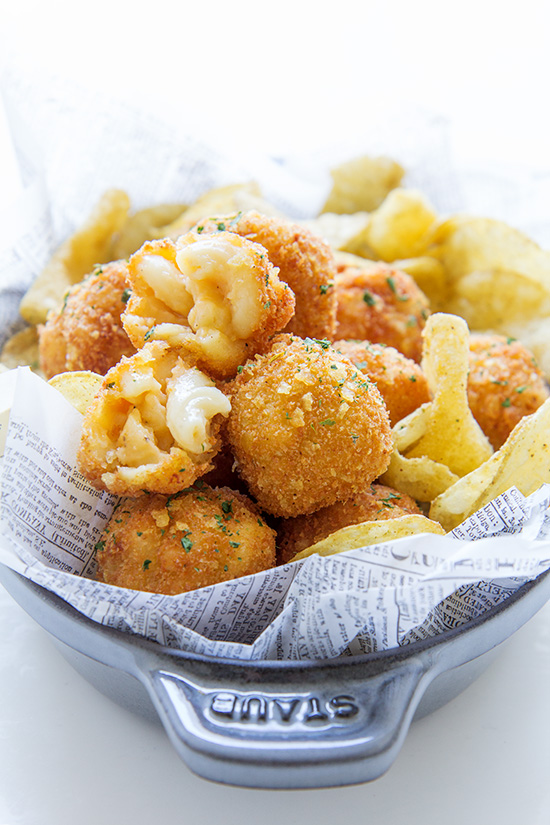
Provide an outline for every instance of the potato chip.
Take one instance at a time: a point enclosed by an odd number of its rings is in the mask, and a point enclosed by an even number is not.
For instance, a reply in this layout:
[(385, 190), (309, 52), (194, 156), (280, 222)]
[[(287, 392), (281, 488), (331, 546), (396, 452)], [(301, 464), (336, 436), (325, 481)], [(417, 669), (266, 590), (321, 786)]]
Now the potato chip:
[(472, 415), (468, 404), (467, 391), (469, 333), (466, 321), (456, 316), (437, 312), (429, 318), (423, 333), (424, 339), (422, 364), (433, 399), (400, 421), (395, 428), (396, 443), (407, 446), (401, 452), (407, 458), (427, 457), (440, 464), (444, 464), (458, 476), (466, 475), (485, 461), (493, 452), (491, 445)]
[(463, 216), (456, 216), (439, 224), (432, 235), (430, 252), (441, 260), (453, 282), (472, 272), (486, 272), (496, 270), (508, 272), (516, 272), (526, 279), (540, 284), (547, 292), (550, 288), (550, 252), (542, 250), (538, 244), (520, 231), (509, 226), (504, 222), (494, 219)]
[(79, 281), (92, 270), (95, 265), (107, 262), (112, 259), (111, 249), (114, 236), (122, 227), (129, 211), (130, 204), (128, 195), (121, 190), (113, 189), (104, 193), (99, 202), (83, 226), (60, 246), (33, 283), (21, 301), (20, 312), (23, 318), (31, 324), (44, 323), (49, 310), (57, 308), (68, 288)]
[(430, 243), (430, 254), (438, 258), (445, 267), (451, 287), (451, 302), (447, 308), (463, 312), (473, 329), (500, 329), (509, 321), (550, 315), (550, 252), (544, 251), (532, 240), (520, 231), (499, 220), (459, 216), (443, 221), (434, 231)]
[(380, 482), (412, 497), (417, 501), (424, 502), (431, 502), (458, 480), (459, 476), (455, 474), (445, 465), (434, 461), (428, 457), (406, 458), (395, 449), (391, 456), (389, 466), (383, 475), (379, 478)]
[(396, 161), (383, 157), (362, 156), (343, 163), (330, 171), (333, 183), (331, 191), (321, 211), (342, 214), (350, 214), (364, 211), (369, 212), (377, 209), (389, 192), (399, 185), (404, 175), (404, 169)]
[(447, 311), (462, 315), (473, 330), (489, 330), (502, 331), (515, 321), (550, 315), (550, 291), (546, 291), (542, 285), (526, 278), (518, 272), (496, 269), (489, 271), (473, 271), (454, 283), (446, 304)]
[(0, 363), (8, 369), (13, 369), (19, 366), (30, 366), (33, 371), (40, 373), (39, 366), (38, 334), (35, 326), (23, 328), (8, 339), (3, 348), (0, 357)]
[(356, 266), (362, 268), (371, 268), (374, 270), (378, 270), (378, 263), (372, 260), (363, 257), (343, 250), (334, 250), (334, 257), (337, 265), (352, 266)]
[(83, 414), (84, 414), (92, 402), (103, 381), (103, 376), (87, 371), (76, 371), (61, 373), (51, 378), (48, 383), (60, 392), (73, 407)]
[(339, 214), (326, 212), (312, 220), (306, 220), (299, 222), (304, 226), (322, 238), (335, 250), (343, 250), (354, 245), (354, 239), (361, 234), (368, 224), (369, 216), (367, 212), (358, 212), (354, 214)]
[(369, 259), (373, 261), (378, 260), (379, 256), (370, 244), (369, 239), (370, 215), (368, 219), (355, 235), (349, 237), (341, 248), (342, 250), (364, 259)]
[(476, 511), (512, 486), (516, 486), (524, 495), (528, 495), (538, 489), (543, 483), (550, 483), (550, 398), (535, 413), (520, 420), (502, 447), (490, 458), (476, 470), (460, 479), (434, 500), (430, 509), (430, 517), (438, 521), (447, 530), (451, 530)]
[(255, 182), (237, 184), (216, 188), (208, 191), (196, 200), (181, 216), (159, 230), (162, 234), (158, 237), (169, 237), (175, 240), (181, 235), (186, 233), (202, 219), (212, 216), (227, 215), (250, 210), (256, 210), (263, 214), (275, 217), (282, 217), (281, 212), (262, 197), (260, 188)]
[(327, 556), (382, 542), (391, 541), (408, 536), (425, 533), (444, 535), (445, 531), (439, 523), (418, 514), (412, 514), (395, 518), (361, 523), (344, 527), (292, 557), (291, 562), (298, 561), (314, 554)]
[(426, 255), (393, 261), (392, 266), (410, 275), (429, 301), (432, 312), (442, 311), (446, 306), (449, 295), (449, 291), (447, 283), (447, 275), (444, 267), (440, 261), (433, 257)]
[(168, 224), (173, 222), (182, 215), (187, 208), (184, 204), (167, 203), (158, 205), (140, 210), (127, 218), (113, 244), (112, 251), (112, 257), (117, 260), (127, 258), (143, 245), (145, 241), (158, 239), (164, 237), (164, 227)]
[(417, 256), (426, 253), (426, 239), (430, 236), (429, 231), (437, 219), (437, 215), (424, 195), (418, 191), (400, 188), (392, 190), (378, 209), (371, 214), (364, 240), (373, 251), (375, 257), (388, 262)]

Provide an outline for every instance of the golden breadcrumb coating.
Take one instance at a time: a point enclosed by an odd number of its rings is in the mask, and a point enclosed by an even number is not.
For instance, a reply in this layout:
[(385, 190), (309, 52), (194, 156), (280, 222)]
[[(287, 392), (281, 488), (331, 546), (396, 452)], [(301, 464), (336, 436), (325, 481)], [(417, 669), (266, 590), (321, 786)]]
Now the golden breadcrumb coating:
[(278, 562), (283, 564), (291, 560), (296, 554), (344, 527), (370, 521), (394, 518), (410, 514), (422, 514), (413, 498), (392, 488), (379, 484), (370, 484), (347, 500), (338, 502), (309, 515), (283, 520), (278, 527)]
[(158, 495), (144, 496), (138, 499), (123, 499), (115, 510), (97, 546), (98, 579), (112, 585), (144, 591), (173, 595), (231, 579), (256, 573), (275, 566), (275, 532), (265, 524), (259, 511), (250, 499), (227, 488), (213, 488), (199, 481), (195, 485), (169, 497)]
[(225, 228), (262, 245), (266, 250), (272, 264), (279, 268), (279, 278), (289, 285), (296, 297), (295, 313), (284, 330), (303, 337), (332, 338), (336, 323), (336, 299), (334, 285), (336, 266), (332, 250), (325, 241), (304, 227), (284, 218), (268, 216), (252, 210), (244, 213), (207, 218), (196, 225), (196, 231), (215, 232)]
[(125, 261), (117, 261), (99, 266), (81, 282), (73, 286), (67, 293), (61, 306), (55, 311), (50, 311), (45, 325), (38, 326), (40, 368), (47, 379), (62, 372), (84, 370), (103, 375), (125, 355), (130, 356), (135, 350), (122, 326), (121, 315), (129, 296), (126, 279), (129, 270)]
[(148, 491), (171, 495), (189, 485), (212, 468), (212, 459), (220, 447), (219, 431), (222, 418), (229, 413), (230, 403), (226, 395), (206, 376), (195, 367), (190, 367), (164, 342), (149, 342), (131, 358), (125, 358), (108, 372), (99, 391), (84, 417), (77, 460), (81, 471), (98, 489), (106, 489), (119, 495), (136, 496)]
[(288, 517), (311, 512), (352, 495), (382, 473), (387, 467), (392, 449), (392, 438), (388, 413), (379, 391), (346, 359), (337, 353), (326, 340), (302, 339), (292, 334), (278, 335), (271, 350), (247, 363), (227, 387), (231, 399), (232, 411), (226, 422), (227, 438), (235, 456), (239, 471), (262, 508), (273, 515)]
[(177, 348), (187, 361), (198, 366), (214, 377), (223, 379), (234, 376), (238, 367), (249, 357), (268, 348), (271, 337), (285, 326), (293, 314), (295, 302), (291, 288), (280, 280), (263, 247), (234, 233), (225, 231), (214, 234), (191, 232), (174, 241), (167, 239), (145, 243), (129, 260), (129, 277), (132, 293), (123, 315), (124, 328), (137, 348), (150, 340), (162, 340)]
[(347, 358), (376, 384), (387, 406), (392, 426), (424, 403), (430, 401), (430, 395), (426, 378), (420, 366), (414, 361), (406, 357), (393, 347), (377, 344), (372, 344), (367, 341), (335, 341), (333, 347)]
[(549, 389), (532, 353), (517, 340), (498, 335), (480, 334), (470, 334), (469, 376), (467, 388), (469, 405), (473, 415), (495, 450), (499, 449), (522, 417), (534, 413), (550, 395)]
[(426, 297), (408, 274), (383, 263), (375, 267), (363, 268), (352, 265), (339, 265), (335, 281), (337, 304), (337, 324), (335, 339), (353, 339), (385, 344), (394, 347), (407, 357), (419, 363), (422, 353), (422, 332), (429, 314), (429, 305)]

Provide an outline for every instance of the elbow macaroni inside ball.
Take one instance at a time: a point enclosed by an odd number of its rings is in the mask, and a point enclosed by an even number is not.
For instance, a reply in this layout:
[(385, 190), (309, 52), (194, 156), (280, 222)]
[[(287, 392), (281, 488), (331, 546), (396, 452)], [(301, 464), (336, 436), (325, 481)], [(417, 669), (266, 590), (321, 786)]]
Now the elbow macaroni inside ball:
[(212, 447), (210, 431), (210, 421), (219, 413), (225, 417), (229, 414), (231, 407), (229, 398), (220, 391), (211, 380), (197, 369), (191, 369), (169, 379), (167, 385), (166, 419), (168, 427), (178, 445), (190, 453), (199, 454)]
[(228, 377), (249, 355), (249, 347), (270, 325), (265, 318), (272, 318), (271, 326), (282, 328), (294, 311), (293, 295), (284, 284), (284, 310), (276, 306), (282, 286), (277, 276), (278, 270), (270, 263), (263, 247), (228, 231), (202, 236), (195, 232), (181, 237), (173, 244), (165, 241), (157, 245), (147, 244), (132, 257), (130, 269), (138, 297), (140, 291), (148, 294), (140, 306), (131, 302), (125, 315), (125, 328), (137, 347), (145, 340), (162, 340), (191, 354), (200, 365), (219, 377)]
[(122, 495), (136, 495), (145, 490), (170, 494), (192, 482), (211, 468), (211, 460), (220, 446), (219, 434), (220, 416), (227, 417), (231, 407), (229, 399), (210, 378), (195, 367), (190, 367), (164, 342), (150, 342), (131, 358), (124, 360), (106, 375), (103, 386), (85, 416), (79, 453), (80, 469), (93, 483)]

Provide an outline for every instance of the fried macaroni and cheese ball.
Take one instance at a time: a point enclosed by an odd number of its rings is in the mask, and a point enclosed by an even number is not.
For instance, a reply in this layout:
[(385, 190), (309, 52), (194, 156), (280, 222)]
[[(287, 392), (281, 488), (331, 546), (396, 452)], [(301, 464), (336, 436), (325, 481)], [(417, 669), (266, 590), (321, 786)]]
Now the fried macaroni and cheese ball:
[(275, 566), (275, 532), (266, 525), (253, 502), (245, 496), (226, 488), (214, 488), (199, 482), (173, 496), (150, 495), (135, 499), (122, 499), (105, 530), (97, 547), (98, 579), (112, 585), (144, 591), (173, 595), (231, 579), (256, 573)]
[(392, 488), (379, 484), (371, 484), (347, 500), (321, 509), (312, 514), (282, 521), (278, 530), (278, 563), (287, 563), (298, 553), (344, 527), (370, 521), (389, 519), (411, 514), (422, 514), (413, 498)]
[(267, 513), (287, 517), (308, 513), (350, 496), (380, 475), (387, 467), (392, 449), (392, 438), (387, 410), (379, 392), (349, 361), (333, 350), (328, 341), (318, 341), (285, 334), (276, 337), (272, 350), (248, 362), (227, 387), (233, 409), (224, 427), (241, 475), (247, 483), (252, 494)]
[(332, 250), (327, 243), (304, 227), (283, 218), (267, 216), (256, 211), (209, 218), (200, 222), (194, 229), (198, 232), (214, 232), (228, 230), (262, 245), (266, 249), (270, 262), (278, 268), (280, 279), (289, 285), (295, 296), (296, 303), (295, 312), (285, 329), (302, 337), (331, 338), (334, 334), (336, 319), (336, 300), (334, 288), (336, 266)]
[(151, 340), (162, 340), (179, 349), (183, 357), (216, 378), (231, 378), (247, 358), (269, 347), (269, 339), (287, 324), (294, 311), (294, 296), (287, 284), (281, 282), (264, 248), (233, 233), (203, 234), (191, 232), (174, 241), (167, 239), (145, 243), (129, 260), (129, 277), (132, 293), (123, 315), (124, 327), (136, 348)]
[(407, 357), (419, 362), (422, 354), (422, 332), (429, 314), (428, 300), (409, 275), (386, 264), (381, 263), (374, 267), (363, 268), (352, 265), (339, 265), (335, 281), (337, 304), (337, 324), (335, 339), (346, 339), (367, 340), (373, 343), (382, 343), (395, 348)]
[(498, 335), (478, 333), (470, 335), (469, 371), (467, 388), (469, 405), (473, 415), (495, 450), (499, 449), (522, 417), (534, 413), (549, 397), (550, 391), (532, 353), (519, 341)]
[(84, 416), (78, 460), (81, 472), (97, 489), (106, 489), (118, 495), (137, 496), (147, 491), (168, 494), (173, 494), (189, 485), (212, 468), (212, 459), (220, 447), (219, 431), (222, 419), (229, 414), (230, 402), (227, 396), (217, 388), (213, 381), (196, 368), (188, 365), (165, 342), (150, 342), (130, 358), (125, 358), (106, 374), (101, 388)]
[(376, 384), (387, 406), (392, 426), (424, 403), (430, 401), (430, 395), (426, 378), (421, 368), (415, 361), (407, 358), (393, 347), (362, 341), (335, 341), (333, 347), (346, 357), (372, 381)]
[(47, 380), (60, 372), (86, 370), (103, 375), (123, 357), (131, 355), (136, 351), (122, 326), (121, 315), (129, 296), (126, 279), (129, 270), (125, 261), (117, 261), (99, 266), (87, 277), (68, 291), (60, 308), (56, 311), (50, 311), (45, 325), (39, 327), (39, 347), (40, 367)]

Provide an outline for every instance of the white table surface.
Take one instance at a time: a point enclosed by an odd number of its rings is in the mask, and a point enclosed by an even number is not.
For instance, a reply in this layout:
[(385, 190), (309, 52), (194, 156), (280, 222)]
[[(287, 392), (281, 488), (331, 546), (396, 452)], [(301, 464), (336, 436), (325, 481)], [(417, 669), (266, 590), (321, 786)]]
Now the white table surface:
[[(22, 1), (4, 6), (0, 45), (37, 64), (37, 78), (42, 64), (102, 91), (137, 90), (172, 107), (175, 118), (189, 102), (215, 130), (221, 122), (234, 139), (254, 137), (267, 151), (303, 149), (321, 135), (340, 140), (359, 113), (403, 100), (437, 110), (450, 120), (455, 157), (464, 161), (528, 162), (538, 169), (549, 169), (547, 88), (550, 66), (547, 38), (550, 10), (546, 2), (524, 0), (519, 8), (466, 0), (459, 8), (424, 0), (362, 3), (339, 3), (339, 13), (321, 16), (319, 4), (281, 1), (269, 17), (268, 33), (257, 17), (257, 3), (246, 2), (182, 5), (160, 0), (152, 6), (97, 0), (83, 22), (80, 5), (64, 0), (53, 3)], [(483, 675), (453, 702), (413, 725), (397, 760), (386, 776), (368, 785), (313, 791), (256, 791), (216, 785), (194, 776), (179, 759), (160, 726), (140, 719), (110, 702), (71, 669), (46, 634), (0, 589), (0, 825), (158, 825), (169, 822), (208, 825), (327, 825), (405, 822), (409, 825), (464, 825), (472, 822), (505, 825), (548, 825), (550, 818), (550, 603), (513, 636)], [(0, 132), (0, 200), (18, 187), (8, 168), (8, 150)]]

